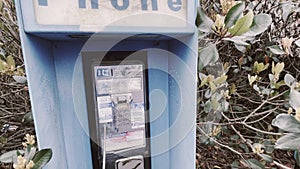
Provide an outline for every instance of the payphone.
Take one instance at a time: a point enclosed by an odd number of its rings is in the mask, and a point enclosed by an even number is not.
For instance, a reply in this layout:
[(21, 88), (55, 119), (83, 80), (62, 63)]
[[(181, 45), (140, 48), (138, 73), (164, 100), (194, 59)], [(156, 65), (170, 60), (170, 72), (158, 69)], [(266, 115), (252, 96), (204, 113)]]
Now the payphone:
[(85, 52), (81, 53), (83, 60), (83, 68), (84, 72), (86, 96), (89, 118), (89, 123), (93, 161), (93, 165), (95, 169), (101, 168), (112, 169), (150, 169), (150, 159), (149, 124), (148, 104), (147, 87), (147, 52), (126, 52), (119, 51), (117, 52)]
[(17, 14), (28, 83), (36, 132), (39, 148), (51, 148), (54, 156), (44, 169), (99, 169), (103, 168), (110, 169), (144, 168), (149, 169), (195, 169), (196, 109), (198, 30), (194, 25), (197, 12), (197, 0), (26, 0), (15, 0)]

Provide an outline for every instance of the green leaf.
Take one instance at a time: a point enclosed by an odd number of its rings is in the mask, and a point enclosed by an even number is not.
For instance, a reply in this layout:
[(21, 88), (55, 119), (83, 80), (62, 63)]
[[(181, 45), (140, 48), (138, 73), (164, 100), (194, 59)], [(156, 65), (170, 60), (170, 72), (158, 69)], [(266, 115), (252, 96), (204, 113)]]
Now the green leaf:
[(211, 90), (212, 94), (213, 93), (216, 91), (217, 87), (213, 82), (209, 82), (209, 86)]
[(272, 67), (271, 71), (275, 76), (279, 76), (279, 75), (283, 70), (285, 65), (284, 62), (277, 63), (275, 66), (274, 62), (272, 62)]
[(212, 91), (210, 90), (206, 90), (205, 95), (204, 94), (205, 98), (209, 99), (207, 98), (210, 98), (212, 95)]
[(219, 110), (220, 106), (220, 104), (216, 98), (212, 98), (212, 102), (211, 100), (212, 104), (212, 109), (215, 111)]
[(38, 151), (33, 158), (34, 166), (32, 169), (40, 169), (48, 163), (52, 157), (52, 150), (50, 149), (45, 149)]
[(281, 2), (282, 12), (283, 10), (282, 16), (284, 21), (286, 21), (288, 17), (288, 16), (291, 12), (294, 6), (293, 5), (291, 1), (287, 1), (282, 3)]
[(231, 27), (228, 31), (232, 34), (231, 35), (235, 36), (239, 36), (248, 31), (249, 31), (249, 29), (252, 24), (253, 19), (254, 15), (252, 10), (250, 10), (246, 15), (238, 20), (237, 21), (235, 25), (234, 25), (232, 29)]
[(275, 145), (276, 150), (277, 149), (288, 150), (298, 150), (300, 146), (300, 134), (298, 133), (290, 133), (278, 139)]
[(244, 46), (235, 44), (236, 49), (243, 53), (245, 53), (247, 50), (248, 49)]
[(261, 90), (257, 85), (256, 83), (254, 86), (253, 84), (253, 89), (259, 93), (260, 94), (261, 94)]
[(286, 85), (283, 79), (282, 81), (280, 81), (274, 84), (271, 84), (271, 87), (275, 88), (273, 89), (278, 89), (282, 86)]
[(0, 72), (3, 71), (5, 71), (7, 63), (4, 61), (0, 59)]
[(243, 108), (239, 106), (232, 106), (232, 108), (234, 111), (238, 111), (242, 112), (243, 110)]
[(28, 146), (27, 148), (27, 152), (26, 150), (24, 157), (26, 158), (27, 161), (33, 160), (32, 159), (34, 156), (36, 152), (36, 148), (34, 147)]
[(280, 114), (272, 121), (272, 125), (277, 127), (287, 132), (300, 133), (300, 124), (292, 115), (286, 114)]
[(17, 156), (23, 155), (25, 152), (24, 150), (17, 150)]
[(267, 69), (269, 65), (269, 64), (264, 65), (264, 63), (259, 63), (256, 61), (255, 61), (253, 69), (254, 73), (258, 74), (263, 71)]
[(16, 160), (18, 155), (17, 154), (18, 151), (21, 153), (25, 153), (24, 152), (23, 150), (12, 150), (14, 151), (10, 151), (5, 153), (0, 156), (0, 162), (3, 163), (11, 163)]
[(265, 160), (265, 161), (270, 163), (273, 162), (273, 158), (269, 155), (265, 154), (258, 154), (259, 156)]
[(266, 49), (269, 49), (271, 53), (278, 55), (281, 55), (286, 53), (277, 45), (273, 45), (275, 46), (271, 46)]
[(287, 86), (292, 87), (292, 85), (296, 82), (294, 77), (292, 75), (288, 74), (286, 74), (284, 78), (284, 81)]
[(235, 36), (231, 38), (223, 38), (223, 40), (234, 42), (236, 45), (243, 46), (247, 46), (250, 44), (246, 42), (247, 39), (245, 37), (241, 36)]
[(300, 165), (300, 151), (298, 150), (296, 150), (294, 156), (296, 162), (299, 167)]
[(227, 78), (227, 75), (222, 75), (224, 76), (218, 77), (218, 78), (214, 80), (214, 84), (217, 85), (224, 84), (222, 83), (226, 82)]
[(20, 76), (14, 75), (13, 78), (17, 83), (23, 84), (27, 83), (27, 78), (23, 76)]
[(259, 14), (255, 16), (254, 16), (252, 25), (251, 26), (249, 30), (249, 31), (242, 35), (247, 36), (255, 36), (262, 33), (267, 30), (267, 28), (271, 25), (272, 21), (272, 19), (270, 15), (266, 14)]
[(33, 116), (32, 112), (29, 112), (25, 114), (22, 120), (22, 122), (26, 122), (33, 123)]
[(294, 42), (299, 48), (300, 46), (300, 39), (298, 39), (298, 40)]
[(6, 59), (7, 64), (10, 69), (13, 68), (11, 69), (15, 69), (15, 61), (13, 57), (12, 56), (8, 56)]
[(0, 149), (2, 149), (5, 144), (6, 146), (8, 139), (6, 137), (0, 136)]
[(272, 141), (268, 140), (264, 140), (264, 144), (263, 144), (265, 148), (264, 147), (265, 152), (270, 154), (273, 153), (274, 149), (274, 143), (273, 145)]
[(300, 7), (295, 7), (295, 9), (293, 11), (296, 13), (300, 12)]
[(291, 89), (290, 96), (289, 104), (296, 110), (299, 108), (300, 108), (300, 98), (299, 100), (300, 96), (300, 92), (297, 91), (293, 89)]
[(203, 74), (204, 73), (199, 73), (199, 77), (201, 81), (206, 78), (207, 78), (207, 75)]
[(236, 159), (231, 165), (231, 169), (238, 169), (239, 167), (239, 163)]
[(200, 70), (204, 69), (202, 68), (208, 65), (209, 64), (214, 64), (219, 58), (219, 54), (215, 44), (212, 44), (202, 49), (201, 50), (199, 54), (199, 70)]
[(248, 163), (250, 168), (255, 169), (265, 169), (264, 165), (263, 165), (258, 161), (255, 159), (251, 159), (247, 160)]
[(208, 144), (209, 142), (209, 137), (208, 137), (203, 133), (207, 133), (211, 131), (211, 124), (209, 123), (207, 123), (206, 126), (201, 127), (199, 126), (200, 125), (196, 126), (198, 131), (202, 134), (199, 135), (199, 139), (198, 137), (200, 143), (203, 144)]
[[(0, 46), (0, 59), (4, 57), (5, 55), (5, 53), (4, 48), (3, 50)], [(1, 25), (2, 23), (0, 21), (0, 28), (1, 30)]]
[(197, 14), (197, 19), (199, 22), (198, 27), (201, 32), (212, 32), (212, 29), (211, 29), (214, 24), (214, 22), (207, 16), (202, 8), (203, 7), (198, 7)]
[(258, 78), (258, 76), (257, 75), (253, 76), (252, 77), (249, 73), (248, 76), (249, 85), (252, 86), (252, 85)]
[(208, 113), (212, 110), (212, 106), (210, 101), (208, 100), (204, 105), (204, 112)]
[(242, 3), (237, 4), (230, 9), (227, 14), (225, 18), (225, 27), (228, 28), (232, 27), (234, 25), (241, 15), (242, 14), (245, 7), (245, 3), (244, 2)]
[(228, 112), (230, 104), (228, 103), (230, 102), (224, 101), (222, 103), (222, 109), (224, 112)]
[(243, 149), (245, 153), (249, 153), (250, 151), (247, 145), (245, 144), (239, 144), (239, 147)]
[(199, 138), (199, 142), (202, 144), (208, 144), (209, 140), (209, 139), (210, 138), (205, 135), (200, 135)]
[(201, 80), (200, 88), (201, 87), (203, 87), (206, 83), (207, 85), (208, 79), (208, 77), (205, 77), (205, 78)]
[(3, 2), (4, 1), (0, 0), (0, 13), (2, 11), (3, 3)]
[(237, 135), (232, 135), (230, 138), (230, 140), (235, 141), (237, 141), (241, 138)]

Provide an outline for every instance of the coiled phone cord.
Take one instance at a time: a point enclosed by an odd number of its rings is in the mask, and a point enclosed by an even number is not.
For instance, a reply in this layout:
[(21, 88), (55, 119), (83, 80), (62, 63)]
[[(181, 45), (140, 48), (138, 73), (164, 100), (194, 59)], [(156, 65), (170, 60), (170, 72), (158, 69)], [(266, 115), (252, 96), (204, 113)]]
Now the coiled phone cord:
[(103, 143), (103, 149), (102, 147), (103, 153), (103, 164), (102, 162), (103, 166), (102, 164), (102, 169), (105, 169), (106, 163), (106, 124), (104, 124), (103, 128), (104, 126), (104, 133), (103, 131), (104, 136)]

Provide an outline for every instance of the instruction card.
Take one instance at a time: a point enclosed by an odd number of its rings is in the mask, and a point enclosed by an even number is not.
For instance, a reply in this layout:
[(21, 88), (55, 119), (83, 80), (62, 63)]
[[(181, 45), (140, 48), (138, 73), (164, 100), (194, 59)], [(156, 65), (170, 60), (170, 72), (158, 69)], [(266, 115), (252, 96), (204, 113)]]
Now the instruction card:
[[(105, 151), (107, 152), (124, 150), (125, 149), (145, 147), (146, 139), (145, 134), (145, 109), (143, 75), (143, 64), (136, 64), (134, 65), (122, 65), (100, 66), (94, 67), (97, 99), (97, 110), (98, 124), (102, 145), (105, 139)], [(106, 125), (106, 136), (103, 135), (103, 125)]]

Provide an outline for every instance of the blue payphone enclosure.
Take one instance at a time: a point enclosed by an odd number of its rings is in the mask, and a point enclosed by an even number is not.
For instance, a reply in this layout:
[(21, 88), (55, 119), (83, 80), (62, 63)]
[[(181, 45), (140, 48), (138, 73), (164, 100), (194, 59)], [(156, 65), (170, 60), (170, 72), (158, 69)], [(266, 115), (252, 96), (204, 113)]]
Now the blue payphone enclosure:
[[(53, 169), (57, 168), (68, 169), (93, 169), (92, 162), (88, 122), (88, 116), (84, 86), (81, 52), (132, 51), (146, 51), (148, 55), (148, 77), (150, 126), (151, 162), (152, 169), (195, 169), (196, 125), (196, 101), (198, 37), (197, 29), (194, 25), (196, 16), (196, 0), (126, 0), (122, 1), (80, 0), (15, 0), (27, 76), (39, 148), (53, 148), (53, 157), (50, 162), (45, 168)], [(104, 18), (101, 13), (105, 13)]]

